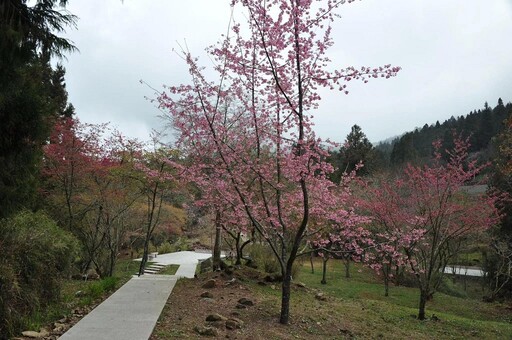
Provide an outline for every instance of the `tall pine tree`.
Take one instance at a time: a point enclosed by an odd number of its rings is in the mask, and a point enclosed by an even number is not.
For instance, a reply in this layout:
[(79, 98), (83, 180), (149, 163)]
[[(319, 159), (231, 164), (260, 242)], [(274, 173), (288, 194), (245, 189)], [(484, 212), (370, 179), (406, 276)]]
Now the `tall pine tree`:
[(59, 115), (71, 115), (74, 109), (67, 104), (67, 96), (63, 80), (65, 71), (60, 65), (54, 71), (49, 63), (52, 56), (62, 57), (64, 53), (75, 50), (71, 42), (56, 35), (64, 31), (66, 27), (74, 25), (76, 17), (58, 10), (68, 1), (46, 0), (39, 0), (30, 7), (25, 0), (5, 0), (0, 3), (0, 166), (0, 219), (23, 207), (32, 208), (34, 195), (36, 191), (39, 165), (42, 145), (47, 141), (54, 119)]

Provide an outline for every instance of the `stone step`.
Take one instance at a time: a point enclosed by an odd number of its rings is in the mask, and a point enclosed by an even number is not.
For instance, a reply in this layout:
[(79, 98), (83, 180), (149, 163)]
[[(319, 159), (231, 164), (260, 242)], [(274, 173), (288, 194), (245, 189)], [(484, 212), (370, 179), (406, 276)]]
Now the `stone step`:
[(162, 270), (160, 269), (150, 268), (146, 268), (145, 271), (146, 272), (158, 273)]
[(166, 265), (156, 264), (152, 264), (147, 267), (163, 268), (167, 267)]
[[(147, 274), (157, 274), (162, 270), (167, 267), (167, 265), (153, 264), (145, 268), (144, 273)], [(138, 273), (134, 274), (137, 275), (138, 275)]]

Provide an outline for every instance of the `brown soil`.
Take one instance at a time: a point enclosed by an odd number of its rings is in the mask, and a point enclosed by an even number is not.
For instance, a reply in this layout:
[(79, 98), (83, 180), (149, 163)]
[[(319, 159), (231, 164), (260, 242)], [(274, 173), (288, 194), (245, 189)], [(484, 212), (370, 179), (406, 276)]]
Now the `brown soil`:
[[(201, 337), (197, 328), (208, 329), (214, 329), (212, 338), (249, 339), (340, 339), (351, 337), (351, 332), (344, 330), (340, 330), (340, 324), (333, 322), (328, 322), (329, 316), (324, 315), (323, 322), (319, 322), (318, 315), (312, 316), (306, 313), (304, 306), (292, 306), (293, 312), (293, 317), (288, 325), (283, 325), (278, 322), (280, 309), (280, 283), (265, 283), (260, 273), (248, 268), (236, 270), (231, 276), (224, 273), (211, 273), (203, 274), (194, 279), (183, 279), (178, 281), (171, 295), (150, 340), (193, 338)], [(294, 295), (300, 290), (308, 295), (307, 304), (318, 302), (317, 311), (323, 314), (318, 308), (328, 310), (329, 301), (317, 301), (314, 297), (316, 293), (300, 285), (293, 285)], [(206, 321), (207, 317), (215, 313), (227, 318), (235, 318), (243, 322), (239, 329), (229, 329), (226, 325), (226, 321)], [(253, 301), (253, 306), (240, 306), (239, 300), (243, 298)], [(215, 288), (204, 288), (205, 283), (215, 279)], [(201, 297), (206, 292), (211, 293), (211, 298)]]
[[(336, 302), (329, 299), (315, 299), (318, 292), (298, 284), (292, 284), (292, 290), (291, 317), (288, 326), (278, 323), (280, 310), (280, 292), (281, 286), (279, 282), (265, 282), (264, 274), (244, 266), (229, 275), (223, 272), (201, 274), (196, 279), (180, 279), (171, 293), (150, 340), (177, 339), (196, 339), (202, 337), (195, 328), (199, 327), (215, 329), (216, 334), (209, 338), (238, 339), (344, 339), (353, 337), (352, 332), (342, 327), (331, 305)], [(76, 308), (70, 316), (44, 327), (42, 340), (55, 340), (106, 298), (108, 294), (88, 306)], [(226, 328), (226, 321), (206, 321), (207, 316), (216, 313), (228, 319), (240, 320), (242, 324), (233, 329)], [(211, 288), (204, 288), (205, 283), (215, 279), (215, 286)], [(243, 305), (238, 302), (243, 298), (251, 301), (253, 305)], [(30, 337), (19, 336), (12, 340), (30, 340)], [(200, 296), (206, 292), (211, 293), (211, 299)]]

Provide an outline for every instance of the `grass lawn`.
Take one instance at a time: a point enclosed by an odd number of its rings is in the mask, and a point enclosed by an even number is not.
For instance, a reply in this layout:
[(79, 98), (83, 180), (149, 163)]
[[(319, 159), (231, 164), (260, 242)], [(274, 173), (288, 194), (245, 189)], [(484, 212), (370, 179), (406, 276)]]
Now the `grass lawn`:
[[(391, 286), (389, 297), (384, 297), (384, 287), (377, 276), (368, 268), (358, 265), (353, 265), (351, 269), (351, 278), (345, 278), (343, 264), (335, 260), (328, 260), (327, 284), (321, 284), (322, 272), (320, 260), (315, 262), (315, 273), (311, 273), (310, 263), (304, 263), (297, 279), (308, 287), (323, 291), (328, 296), (339, 303), (333, 304), (332, 315), (339, 315), (341, 323), (345, 322), (351, 325), (352, 329), (356, 329), (358, 334), (372, 338), (378, 337), (395, 338), (462, 338), (467, 337), (485, 339), (512, 339), (512, 313), (511, 306), (495, 303), (484, 303), (479, 299), (454, 297), (439, 292), (435, 294), (433, 300), (427, 303), (427, 314), (430, 318), (424, 322), (416, 319), (419, 296), (419, 289), (400, 286)], [(304, 301), (299, 301), (299, 306), (303, 306)], [(297, 299), (304, 299), (299, 295)]]
[[(178, 339), (195, 339), (200, 337), (195, 330), (197, 326), (209, 326), (218, 329), (217, 338), (261, 339), (452, 339), (512, 339), (512, 309), (510, 305), (482, 302), (480, 298), (464, 298), (438, 293), (427, 304), (427, 320), (421, 321), (416, 318), (419, 293), (418, 289), (401, 286), (390, 286), (390, 297), (384, 297), (384, 288), (379, 277), (366, 267), (353, 265), (351, 270), (352, 278), (344, 278), (344, 268), (341, 262), (334, 260), (328, 262), (327, 284), (322, 285), (321, 259), (316, 259), (313, 274), (308, 261), (301, 266), (293, 280), (290, 304), (290, 325), (282, 325), (278, 323), (281, 301), (281, 286), (279, 282), (263, 283), (265, 274), (246, 267), (235, 270), (232, 277), (223, 273), (200, 273), (196, 279), (183, 279), (178, 281), (152, 335), (151, 340)], [(207, 314), (216, 313), (226, 317), (235, 316), (243, 322), (243, 326), (235, 330), (205, 321)], [(215, 287), (207, 290), (214, 296), (210, 299), (201, 298), (206, 289), (202, 286), (213, 278), (218, 281)], [(243, 297), (255, 302), (254, 306), (246, 309), (236, 309), (236, 301)], [(478, 288), (478, 282), (468, 283), (468, 288)], [(462, 289), (453, 285), (452, 290)]]
[(162, 275), (175, 275), (175, 274), (179, 267), (179, 265), (168, 265), (157, 274)]

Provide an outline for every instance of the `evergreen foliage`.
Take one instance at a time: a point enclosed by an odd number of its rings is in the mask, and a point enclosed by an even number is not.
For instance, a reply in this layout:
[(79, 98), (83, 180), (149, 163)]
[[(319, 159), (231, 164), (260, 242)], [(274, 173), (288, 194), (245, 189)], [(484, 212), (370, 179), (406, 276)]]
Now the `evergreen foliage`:
[[(418, 128), (413, 131), (408, 132), (388, 143), (380, 143), (375, 148), (384, 154), (392, 166), (397, 167), (410, 163), (416, 164), (426, 162), (432, 155), (433, 150), (432, 143), (436, 140), (442, 139), (447, 149), (450, 149), (453, 145), (453, 136), (455, 131), (457, 135), (461, 133), (470, 137), (470, 153), (478, 153), (480, 158), (486, 160), (490, 158), (492, 146), (491, 141), (493, 137), (500, 133), (503, 127), (502, 123), (512, 111), (512, 102), (505, 105), (500, 97), (496, 106), (492, 109), (486, 102), (483, 109), (472, 111), (465, 116), (461, 116), (456, 118), (453, 116), (441, 123), (438, 121), (434, 124), (425, 124), (422, 128)], [(447, 155), (443, 154), (445, 160)]]
[[(55, 56), (62, 57), (64, 52), (76, 50), (74, 46), (67, 40), (54, 34), (63, 31), (66, 26), (73, 25), (76, 18), (72, 15), (62, 13), (56, 9), (58, 1), (38, 1), (30, 7), (24, 0), (7, 0), (0, 3), (0, 122), (0, 177), (0, 218), (8, 216), (24, 207), (33, 209), (42, 145), (47, 141), (54, 119), (59, 115), (70, 115), (74, 112), (72, 106), (68, 105), (64, 81), (64, 68), (59, 65), (54, 71), (50, 64), (50, 57)], [(66, 1), (60, 1), (59, 5), (65, 5)]]
[(54, 69), (50, 63), (52, 56), (63, 57), (64, 53), (77, 49), (66, 39), (58, 36), (66, 27), (74, 25), (76, 17), (60, 10), (66, 4), (65, 0), (40, 0), (29, 2), (25, 0), (1, 0), (0, 8), (0, 247), (2, 251), (0, 259), (0, 339), (7, 338), (19, 331), (25, 317), (59, 297), (60, 279), (68, 270), (75, 259), (77, 244), (73, 237), (59, 229), (54, 221), (42, 214), (29, 212), (23, 209), (37, 209), (40, 203), (35, 199), (38, 191), (40, 162), (43, 158), (42, 147), (47, 143), (53, 123), (58, 116), (69, 116), (73, 114), (73, 107), (67, 103), (67, 94), (64, 82), (65, 69), (60, 64)]
[[(512, 110), (511, 110), (507, 119), (503, 121), (501, 133), (496, 136), (493, 140), (493, 175), (491, 181), (492, 186), (512, 196)], [(506, 214), (502, 220), (501, 229), (502, 235), (512, 235), (512, 206), (509, 204), (503, 207)]]
[(338, 169), (333, 175), (335, 176), (334, 180), (339, 182), (342, 173), (349, 173), (356, 170), (359, 175), (366, 175), (370, 173), (370, 169), (373, 168), (374, 154), (374, 149), (372, 144), (358, 125), (353, 125), (351, 131), (347, 136), (344, 143), (337, 153), (335, 152), (331, 154), (330, 158), (334, 160), (330, 162)]
[[(492, 292), (489, 298), (492, 299), (499, 297), (510, 297), (512, 294), (512, 208), (511, 200), (512, 196), (512, 111), (510, 111), (509, 116), (502, 124), (501, 131), (497, 136), (492, 139), (492, 148), (493, 152), (492, 163), (493, 170), (491, 180), (491, 186), (496, 189), (508, 195), (508, 199), (503, 202), (499, 206), (503, 213), (500, 226), (492, 232), (492, 238), (489, 251), (485, 259), (484, 266), (488, 273), (487, 278)], [(499, 103), (498, 107), (502, 107), (502, 103)]]

